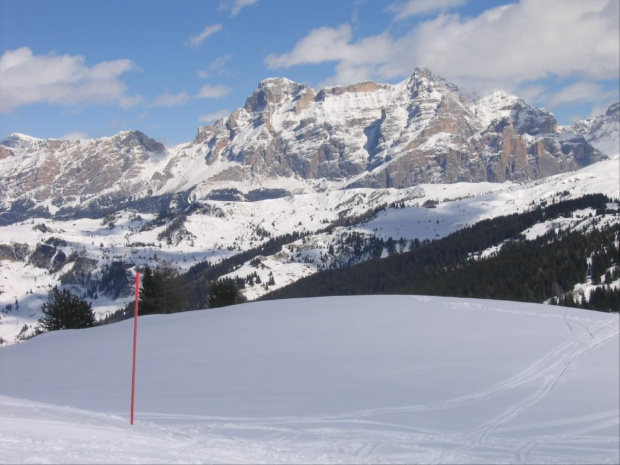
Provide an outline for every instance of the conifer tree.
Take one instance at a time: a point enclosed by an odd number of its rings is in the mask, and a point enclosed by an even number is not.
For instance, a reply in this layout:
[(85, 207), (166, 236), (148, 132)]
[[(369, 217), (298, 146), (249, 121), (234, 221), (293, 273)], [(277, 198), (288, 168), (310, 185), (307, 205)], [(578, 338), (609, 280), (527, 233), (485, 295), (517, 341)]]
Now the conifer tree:
[(39, 324), (37, 327), (37, 332), (41, 332), (65, 329), (76, 329), (90, 327), (95, 325), (96, 321), (91, 304), (82, 299), (65, 289), (61, 291), (56, 286), (48, 292), (48, 299), (41, 307), (43, 317), (39, 319)]
[(210, 294), (208, 300), (208, 304), (210, 308), (213, 308), (226, 306), (241, 302), (242, 298), (233, 279), (222, 279), (216, 281), (211, 285)]
[(164, 313), (172, 313), (184, 311), (187, 307), (187, 301), (184, 290), (184, 286), (179, 278), (178, 271), (169, 264), (165, 262), (153, 270), (147, 266), (143, 271), (139, 302), (139, 313), (142, 315)]

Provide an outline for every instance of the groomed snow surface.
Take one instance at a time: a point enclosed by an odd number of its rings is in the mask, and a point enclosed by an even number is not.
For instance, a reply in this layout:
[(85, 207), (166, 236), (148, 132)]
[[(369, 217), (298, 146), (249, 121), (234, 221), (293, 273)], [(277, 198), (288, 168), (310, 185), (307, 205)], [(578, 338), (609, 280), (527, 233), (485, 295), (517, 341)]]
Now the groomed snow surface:
[(284, 463), (618, 463), (620, 436), (619, 315), (524, 303), (413, 296), (374, 296), (289, 300), (253, 303), (227, 308), (139, 318), (136, 425), (129, 425), (133, 320), (91, 329), (52, 332), (0, 350), (0, 463)]

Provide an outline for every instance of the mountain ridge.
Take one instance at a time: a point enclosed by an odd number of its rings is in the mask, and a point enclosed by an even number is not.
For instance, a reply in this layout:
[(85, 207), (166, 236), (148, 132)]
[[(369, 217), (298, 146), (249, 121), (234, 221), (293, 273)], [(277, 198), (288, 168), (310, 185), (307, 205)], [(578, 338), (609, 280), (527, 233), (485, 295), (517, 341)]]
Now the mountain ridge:
[(280, 189), (295, 194), (347, 188), (401, 188), (430, 183), (526, 181), (569, 171), (603, 160), (607, 156), (592, 145), (604, 139), (604, 149), (611, 150), (618, 137), (618, 103), (596, 120), (579, 122), (568, 128), (558, 128), (554, 115), (502, 90), (480, 95), (469, 94), (427, 69), (417, 68), (410, 78), (394, 85), (365, 81), (354, 85), (330, 87), (318, 91), (285, 78), (263, 79), (241, 108), (210, 125), (200, 128), (194, 141), (169, 148), (139, 131), (125, 131), (106, 138), (82, 140), (39, 139), (15, 133), (0, 143), (0, 223), (6, 224), (35, 216), (102, 216), (129, 203), (143, 205), (144, 210), (184, 208), (193, 201), (208, 198), (213, 191), (232, 188), (244, 193), (262, 189)]

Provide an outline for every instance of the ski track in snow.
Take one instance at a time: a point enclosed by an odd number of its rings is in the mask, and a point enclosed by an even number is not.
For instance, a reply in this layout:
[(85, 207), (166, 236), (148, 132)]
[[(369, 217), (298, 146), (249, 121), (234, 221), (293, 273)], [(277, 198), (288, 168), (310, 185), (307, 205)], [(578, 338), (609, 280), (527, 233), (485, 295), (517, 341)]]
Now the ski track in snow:
[[(363, 410), (336, 415), (322, 415), (307, 417), (284, 417), (254, 419), (165, 414), (152, 412), (138, 414), (141, 421), (189, 422), (192, 426), (174, 426), (167, 431), (188, 443), (177, 447), (184, 448), (196, 446), (197, 436), (226, 435), (259, 435), (272, 449), (285, 453), (303, 443), (309, 450), (336, 451), (345, 456), (356, 462), (393, 461), (409, 461), (418, 455), (426, 463), (459, 463), (465, 461), (490, 463), (501, 462), (522, 463), (543, 462), (570, 463), (577, 441), (580, 452), (601, 453), (601, 464), (617, 449), (617, 440), (613, 438), (587, 437), (587, 433), (619, 425), (620, 411), (616, 410), (580, 417), (575, 417), (517, 428), (503, 426), (544, 398), (558, 383), (567, 369), (576, 358), (619, 334), (618, 320), (597, 323), (589, 327), (577, 322), (582, 329), (579, 333), (574, 329), (568, 318), (563, 316), (570, 338), (516, 376), (482, 390), (443, 402), (388, 408)], [(472, 431), (448, 433), (430, 429), (423, 429), (372, 419), (390, 413), (410, 413), (461, 408), (517, 391), (520, 400)], [(519, 441), (496, 434), (508, 431), (542, 429), (555, 426), (568, 426), (572, 428), (561, 436), (536, 435)], [(538, 449), (552, 447), (553, 453), (537, 453)], [(557, 456), (557, 449), (565, 450), (566, 456)], [(305, 460), (310, 457), (297, 457)]]

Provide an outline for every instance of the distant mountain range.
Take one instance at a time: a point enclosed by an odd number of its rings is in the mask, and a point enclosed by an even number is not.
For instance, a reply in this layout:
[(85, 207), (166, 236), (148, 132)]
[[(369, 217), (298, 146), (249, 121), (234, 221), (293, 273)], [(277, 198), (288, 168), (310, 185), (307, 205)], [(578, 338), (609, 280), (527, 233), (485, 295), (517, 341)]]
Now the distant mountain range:
[(602, 160), (617, 151), (619, 103), (611, 106), (604, 116), (559, 128), (553, 115), (501, 90), (484, 95), (467, 93), (428, 70), (418, 68), (410, 78), (396, 85), (380, 84), (368, 81), (345, 87), (331, 87), (315, 92), (312, 88), (281, 78), (263, 80), (242, 108), (208, 126), (200, 128), (194, 141), (169, 148), (138, 131), (123, 132), (111, 137), (88, 140), (39, 139), (15, 133), (0, 143), (0, 224), (8, 224), (32, 217), (72, 218), (94, 216), (129, 207), (141, 212), (182, 209), (197, 200), (227, 196), (242, 200), (357, 187), (384, 188), (403, 188), (425, 183), (526, 181), (574, 170)]

